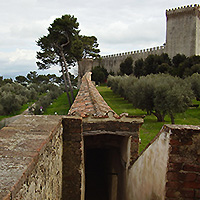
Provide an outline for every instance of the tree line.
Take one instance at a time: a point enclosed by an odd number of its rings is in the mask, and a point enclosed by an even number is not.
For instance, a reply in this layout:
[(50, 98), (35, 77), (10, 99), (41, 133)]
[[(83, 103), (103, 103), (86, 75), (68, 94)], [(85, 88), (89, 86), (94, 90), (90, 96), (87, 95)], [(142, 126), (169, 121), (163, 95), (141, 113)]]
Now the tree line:
[(151, 74), (167, 73), (173, 76), (177, 76), (183, 78), (189, 76), (190, 76), (194, 73), (200, 73), (200, 56), (196, 56), (186, 57), (186, 56), (182, 54), (178, 54), (171, 59), (169, 58), (168, 54), (164, 53), (160, 55), (150, 55), (145, 59), (140, 59), (136, 60), (133, 68), (133, 60), (131, 56), (127, 57), (120, 65), (120, 74), (122, 75), (126, 74), (127, 75), (133, 74), (137, 77), (144, 76)]
[[(62, 77), (57, 76), (54, 74), (43, 75), (39, 75), (36, 71), (31, 71), (25, 76), (20, 75), (15, 77), (15, 81), (10, 78), (4, 80), (2, 76), (0, 78), (0, 115), (7, 115), (12, 114), (21, 109), (22, 105), (27, 103), (31, 101), (36, 101), (33, 111), (34, 114), (40, 114), (49, 106), (51, 102), (61, 94), (64, 90), (64, 81)], [(76, 87), (77, 85), (77, 78), (70, 74), (70, 78), (73, 86)]]
[(196, 73), (184, 79), (179, 77), (175, 77), (168, 74), (152, 74), (145, 76), (136, 77), (132, 75), (128, 76), (111, 76), (109, 75), (108, 79), (107, 84), (114, 92), (119, 94), (127, 100), (132, 103), (134, 107), (144, 110), (149, 114), (155, 115), (158, 121), (164, 121), (165, 116), (168, 114), (171, 118), (171, 122), (174, 123), (175, 115), (177, 113), (185, 112), (190, 105), (192, 104), (192, 100), (195, 98), (200, 101), (200, 74)]

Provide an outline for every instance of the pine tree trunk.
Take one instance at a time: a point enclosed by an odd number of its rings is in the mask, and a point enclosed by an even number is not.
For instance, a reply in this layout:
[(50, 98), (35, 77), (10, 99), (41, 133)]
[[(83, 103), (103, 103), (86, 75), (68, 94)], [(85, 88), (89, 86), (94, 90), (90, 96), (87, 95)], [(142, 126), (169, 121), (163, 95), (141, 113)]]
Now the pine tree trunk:
[(65, 88), (67, 95), (68, 101), (71, 108), (72, 103), (69, 95), (69, 94), (67, 82), (65, 75), (65, 71), (63, 66), (61, 62), (62, 73), (64, 81)]
[(67, 76), (67, 80), (69, 85), (70, 93), (71, 93), (72, 103), (74, 102), (74, 98), (73, 89), (70, 78), (69, 73), (67, 67), (67, 63), (62, 49), (61, 52), (60, 51), (62, 59), (64, 63), (64, 68)]

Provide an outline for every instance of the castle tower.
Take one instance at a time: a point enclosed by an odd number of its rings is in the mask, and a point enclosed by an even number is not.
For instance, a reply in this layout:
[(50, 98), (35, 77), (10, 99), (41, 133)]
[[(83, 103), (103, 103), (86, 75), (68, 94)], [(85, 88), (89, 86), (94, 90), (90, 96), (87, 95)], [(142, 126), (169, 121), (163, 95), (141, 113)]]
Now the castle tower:
[(192, 5), (188, 6), (180, 7), (173, 9), (166, 10), (167, 24), (166, 46), (166, 51), (169, 55), (171, 58), (177, 54), (179, 53), (188, 56), (196, 55), (200, 55), (200, 6), (195, 4), (194, 6)]

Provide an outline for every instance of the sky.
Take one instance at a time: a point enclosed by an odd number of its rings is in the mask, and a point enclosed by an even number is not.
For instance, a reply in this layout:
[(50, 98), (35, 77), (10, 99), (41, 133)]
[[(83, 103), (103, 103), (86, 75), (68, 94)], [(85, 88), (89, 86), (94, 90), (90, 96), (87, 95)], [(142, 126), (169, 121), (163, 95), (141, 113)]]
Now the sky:
[[(96, 35), (99, 45), (100, 51), (100, 55), (106, 55), (144, 49), (161, 46), (165, 43), (166, 37), (166, 18), (165, 13), (166, 9), (176, 8), (185, 5), (198, 4), (198, 2), (190, 0), (115, 0), (5, 0), (1, 1), (0, 12), (0, 76), (7, 78), (13, 78), (19, 75), (25, 76), (31, 71), (36, 71), (40, 74), (54, 73), (59, 76), (59, 66), (55, 66), (48, 70), (38, 70), (36, 63), (36, 52), (41, 49), (35, 44), (39, 38), (47, 34), (47, 29), (54, 20), (66, 14), (74, 15), (79, 23), (80, 34), (88, 36)], [(77, 69), (73, 69), (72, 72), (77, 74)]]

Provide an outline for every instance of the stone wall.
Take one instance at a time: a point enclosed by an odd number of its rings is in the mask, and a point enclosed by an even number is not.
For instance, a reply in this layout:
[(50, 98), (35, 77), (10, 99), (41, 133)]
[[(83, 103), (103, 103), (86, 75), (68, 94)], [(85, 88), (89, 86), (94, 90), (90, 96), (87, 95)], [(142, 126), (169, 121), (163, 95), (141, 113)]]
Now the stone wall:
[(181, 125), (180, 126), (174, 125), (169, 125), (165, 127), (165, 131), (171, 133), (170, 141), (169, 145), (170, 145), (169, 153), (168, 170), (166, 176), (166, 200), (177, 199), (200, 199), (200, 127), (195, 126), (191, 126)]
[(196, 126), (178, 125), (164, 125), (161, 131), (140, 156), (130, 169), (128, 173), (126, 189), (127, 200), (164, 200), (164, 199), (168, 200), (177, 199), (181, 200), (190, 199), (200, 199), (200, 131), (200, 127)]
[(63, 144), (62, 139), (62, 127), (60, 126), (53, 137), (49, 142), (43, 151), (41, 151), (38, 159), (37, 163), (32, 170), (32, 171), (25, 181), (23, 185), (17, 194), (12, 199), (16, 200), (25, 199), (32, 199), (30, 200), (37, 199), (61, 199), (62, 193), (61, 194), (62, 188), (62, 148)]
[(97, 66), (101, 66), (105, 68), (110, 74), (110, 72), (114, 72), (116, 75), (120, 70), (120, 65), (128, 56), (132, 57), (133, 61), (133, 66), (135, 62), (135, 61), (142, 58), (143, 59), (147, 58), (149, 55), (154, 54), (160, 55), (163, 53), (165, 53), (165, 46), (161, 46), (157, 47), (146, 49), (135, 51), (123, 53), (115, 54), (106, 56), (102, 56), (101, 59), (94, 60), (93, 65), (93, 67)]
[(63, 151), (62, 160), (63, 166), (62, 171), (63, 169), (62, 184), (62, 199), (65, 200), (84, 200), (84, 194), (85, 190), (84, 185), (85, 185), (84, 178), (84, 151), (82, 129), (82, 119), (80, 118), (74, 118), (76, 117), (70, 118), (68, 117), (63, 119)]
[(166, 51), (171, 58), (175, 55), (179, 53), (188, 56), (196, 55), (200, 55), (200, 47), (199, 43), (200, 31), (199, 27), (200, 19), (200, 6), (195, 4), (194, 6), (192, 5), (174, 9), (170, 9), (166, 11), (167, 21), (167, 26), (166, 47)]
[(1, 154), (0, 159), (0, 199), (60, 199), (61, 195), (62, 160), (61, 162), (62, 154), (62, 134), (61, 117), (55, 116), (20, 116), (22, 117), (0, 130), (0, 142), (1, 146), (0, 151)]

